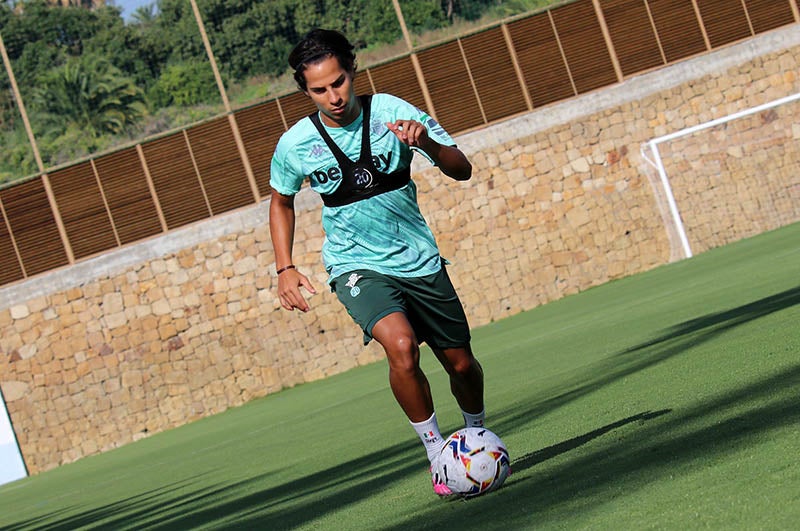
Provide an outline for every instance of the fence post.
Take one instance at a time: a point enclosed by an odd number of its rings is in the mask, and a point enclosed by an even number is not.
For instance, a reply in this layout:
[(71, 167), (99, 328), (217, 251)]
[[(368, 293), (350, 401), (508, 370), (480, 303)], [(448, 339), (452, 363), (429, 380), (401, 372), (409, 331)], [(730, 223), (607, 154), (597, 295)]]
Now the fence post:
[(668, 62), (666, 56), (656, 24), (651, 10), (649, 5), (645, 0), (644, 4), (650, 25), (657, 43), (662, 62), (665, 66)]
[(153, 202), (163, 232), (167, 232), (169, 229), (155, 186), (154, 182), (152, 178), (141, 143), (136, 143), (136, 149), (140, 163), (144, 171), (146, 183), (147, 183), (151, 198)]
[(484, 108), (473, 76), (471, 70), (461, 39), (457, 37), (456, 41), (458, 45), (461, 56), (466, 69), (467, 75), (478, 105), (484, 124), (488, 123)]
[(548, 9), (547, 12), (550, 24), (563, 62), (565, 66), (572, 90), (573, 90), (573, 96), (578, 94), (577, 88), (563, 47), (561, 41), (552, 12), (553, 11)]
[(691, 0), (692, 6), (699, 24), (704, 41), (706, 47), (706, 51), (711, 51), (711, 45), (710, 40), (707, 33), (697, 1), (698, 0)]
[[(44, 171), (44, 166), (22, 98), (18, 88), (11, 64), (1, 34), (0, 36), (0, 51), (9, 79), (13, 93), (17, 103), (23, 122), (45, 190), (48, 201), (55, 220), (61, 241), (70, 264), (75, 262), (74, 254), (69, 241), (65, 228), (48, 176)], [(9, 225), (9, 231), (12, 229)]]
[(611, 59), (618, 82), (622, 82), (624, 77), (615, 49), (600, 3), (600, 0), (592, 0), (593, 6)]
[(260, 193), (251, 164), (242, 139), (235, 116), (232, 112), (232, 109), (214, 56), (196, 0), (190, 0), (192, 8), (205, 49), (223, 102), (234, 139), (246, 173), (247, 177), (255, 202), (257, 203), (261, 201)]
[(33, 153), (40, 174), (44, 172), (44, 167), (26, 110), (20, 93), (16, 81), (10, 61), (2, 37), (0, 33), (0, 53), (11, 85), (12, 91), (18, 107)]
[(438, 120), (432, 100), (417, 56), (413, 50), (413, 46), (399, 2), (399, 0), (392, 0), (393, 5), (408, 49), (410, 53), (410, 58), (417, 77), (417, 79), (430, 114), (433, 118)]
[(800, 23), (800, 9), (798, 9), (798, 5), (797, 0), (789, 0), (789, 1), (794, 18), (795, 22)]
[(529, 111), (533, 110), (533, 105), (529, 90), (527, 86), (523, 72), (521, 68), (514, 43), (507, 25), (506, 23), (501, 24), (501, 28), (514, 68), (517, 77), (528, 109)]
[(14, 250), (15, 256), (20, 267), (22, 274), (23, 278), (27, 278), (27, 274), (23, 260), (12, 229), (1, 198), (0, 198), (0, 213), (8, 231), (10, 241)]

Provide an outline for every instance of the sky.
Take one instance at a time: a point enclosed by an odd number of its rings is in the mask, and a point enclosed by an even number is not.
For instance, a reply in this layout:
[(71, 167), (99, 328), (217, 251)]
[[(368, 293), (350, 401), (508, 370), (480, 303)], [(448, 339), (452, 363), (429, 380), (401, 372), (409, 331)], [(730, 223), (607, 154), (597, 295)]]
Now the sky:
[[(123, 9), (122, 15), (124, 20), (128, 20), (137, 9), (138, 7), (145, 6), (149, 4), (155, 4), (157, 0), (113, 0), (113, 4)], [(110, 0), (106, 3), (110, 4), (112, 0)]]

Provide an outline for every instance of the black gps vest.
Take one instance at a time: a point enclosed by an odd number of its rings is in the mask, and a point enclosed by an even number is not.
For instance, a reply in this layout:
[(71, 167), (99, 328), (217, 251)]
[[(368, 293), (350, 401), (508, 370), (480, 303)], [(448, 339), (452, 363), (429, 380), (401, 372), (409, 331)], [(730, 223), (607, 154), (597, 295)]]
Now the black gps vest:
[(399, 189), (410, 182), (410, 165), (390, 173), (381, 172), (374, 166), (370, 143), (370, 113), (371, 95), (359, 96), (363, 113), (361, 151), (357, 161), (351, 161), (336, 144), (332, 139), (321, 122), (317, 111), (308, 116), (317, 129), (339, 164), (342, 175), (341, 182), (335, 191), (330, 194), (321, 194), (322, 202), (329, 207), (337, 207), (346, 205), (390, 191)]

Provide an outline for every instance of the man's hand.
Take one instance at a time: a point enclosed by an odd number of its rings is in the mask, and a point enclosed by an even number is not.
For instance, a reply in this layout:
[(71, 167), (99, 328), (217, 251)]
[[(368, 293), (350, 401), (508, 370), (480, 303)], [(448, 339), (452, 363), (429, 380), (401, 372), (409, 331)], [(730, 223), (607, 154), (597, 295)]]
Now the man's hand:
[(317, 294), (315, 289), (307, 277), (295, 269), (287, 269), (278, 275), (278, 293), (281, 304), (287, 310), (292, 311), (296, 308), (306, 313), (310, 308), (305, 298), (300, 291), (301, 287), (305, 288), (310, 294)]
[(424, 125), (417, 121), (411, 120), (398, 120), (393, 123), (386, 123), (387, 128), (395, 134), (399, 140), (410, 147), (416, 147), (424, 151), (430, 147), (430, 139), (427, 131)]
[(410, 147), (414, 147), (422, 150), (429, 156), (444, 174), (456, 180), (463, 181), (470, 179), (472, 172), (471, 164), (464, 154), (455, 146), (445, 146), (430, 138), (426, 128), (422, 123), (412, 120), (398, 120), (393, 123), (386, 123), (387, 128), (394, 133), (399, 140)]

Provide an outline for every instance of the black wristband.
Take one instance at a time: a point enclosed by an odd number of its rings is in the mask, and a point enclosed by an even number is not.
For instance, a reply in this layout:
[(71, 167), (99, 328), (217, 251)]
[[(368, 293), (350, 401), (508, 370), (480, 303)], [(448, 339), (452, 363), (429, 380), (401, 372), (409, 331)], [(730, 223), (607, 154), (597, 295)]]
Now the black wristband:
[(291, 265), (291, 264), (277, 270), (276, 274), (279, 275), (284, 272), (290, 269), (295, 269), (296, 267), (295, 265)]

